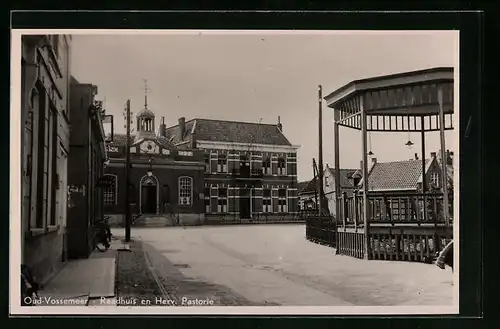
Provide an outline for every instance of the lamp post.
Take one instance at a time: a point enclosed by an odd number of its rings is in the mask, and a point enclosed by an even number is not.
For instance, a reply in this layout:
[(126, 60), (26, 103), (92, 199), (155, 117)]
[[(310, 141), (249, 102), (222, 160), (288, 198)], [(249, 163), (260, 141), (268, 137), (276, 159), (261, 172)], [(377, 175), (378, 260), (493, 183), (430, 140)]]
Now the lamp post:
[(126, 181), (125, 200), (126, 198), (125, 207), (125, 241), (128, 242), (130, 241), (131, 232), (130, 199), (130, 146), (131, 148), (130, 141), (130, 114), (131, 116), (130, 109), (130, 100), (127, 100), (126, 105), (126, 139), (126, 156), (125, 171)]

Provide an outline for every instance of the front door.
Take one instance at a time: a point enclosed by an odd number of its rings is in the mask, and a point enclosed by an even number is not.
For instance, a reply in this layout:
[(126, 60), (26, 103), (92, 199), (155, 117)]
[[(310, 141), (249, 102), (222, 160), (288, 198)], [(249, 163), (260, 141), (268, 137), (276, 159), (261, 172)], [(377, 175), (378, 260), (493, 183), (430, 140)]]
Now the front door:
[(250, 219), (251, 217), (250, 195), (248, 188), (243, 188), (245, 189), (240, 189), (239, 207), (240, 209), (240, 218), (245, 219)]
[(155, 214), (156, 212), (157, 194), (157, 186), (148, 185), (144, 185), (140, 188), (142, 188), (141, 199), (141, 213), (144, 214)]

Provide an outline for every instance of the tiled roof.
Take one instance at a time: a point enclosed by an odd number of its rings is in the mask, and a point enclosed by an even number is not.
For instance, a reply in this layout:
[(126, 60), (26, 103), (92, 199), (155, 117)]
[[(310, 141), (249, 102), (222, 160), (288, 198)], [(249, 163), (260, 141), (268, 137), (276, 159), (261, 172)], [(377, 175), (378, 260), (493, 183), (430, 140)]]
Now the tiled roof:
[(246, 143), (258, 144), (285, 145), (289, 146), (291, 144), (281, 131), (273, 124), (265, 124), (241, 122), (219, 120), (205, 119), (193, 119), (186, 122), (185, 136), (180, 136), (179, 125), (167, 128), (167, 137), (173, 137), (173, 143), (191, 140), (191, 134), (194, 126), (195, 135), (197, 140), (225, 142)]
[[(421, 179), (422, 173), (422, 164), (421, 160), (408, 160), (406, 161), (399, 161), (374, 164), (370, 171), (369, 175), (368, 188), (370, 191), (375, 190), (405, 190), (416, 189), (418, 183)], [(426, 168), (429, 168), (429, 164), (432, 159), (426, 159)]]
[[(126, 145), (126, 135), (124, 134), (114, 134), (113, 138), (113, 142), (110, 143), (111, 146), (125, 147)], [(156, 142), (162, 147), (167, 149), (172, 150), (176, 149), (176, 146), (170, 141), (165, 137), (159, 136), (156, 137)], [(131, 134), (130, 139), (130, 144), (133, 144), (135, 140), (135, 136)]]

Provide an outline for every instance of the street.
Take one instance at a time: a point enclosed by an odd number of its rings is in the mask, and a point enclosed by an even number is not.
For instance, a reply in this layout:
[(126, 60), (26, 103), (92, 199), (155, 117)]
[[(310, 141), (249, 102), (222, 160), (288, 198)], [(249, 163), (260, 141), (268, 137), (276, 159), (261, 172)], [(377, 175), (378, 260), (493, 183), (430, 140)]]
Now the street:
[[(434, 265), (416, 263), (360, 260), (345, 256), (336, 255), (333, 249), (310, 242), (305, 239), (305, 226), (293, 225), (250, 225), (209, 227), (132, 228), (132, 239), (142, 241), (153, 270), (163, 283), (165, 292), (174, 291), (178, 299), (215, 300), (216, 305), (274, 305), (297, 306), (409, 306), (453, 305), (453, 276), (450, 269), (441, 270)], [(124, 236), (124, 229), (113, 229), (113, 235)]]

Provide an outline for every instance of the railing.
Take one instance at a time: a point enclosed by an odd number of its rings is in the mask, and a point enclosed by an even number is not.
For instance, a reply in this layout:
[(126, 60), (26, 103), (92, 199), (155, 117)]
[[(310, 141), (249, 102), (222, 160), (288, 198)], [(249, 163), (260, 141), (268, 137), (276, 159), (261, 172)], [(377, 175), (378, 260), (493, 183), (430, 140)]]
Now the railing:
[(300, 216), (299, 213), (256, 213), (252, 214), (251, 218), (242, 218), (236, 213), (226, 213), (224, 214), (205, 214), (205, 222), (208, 224), (220, 225), (235, 224), (276, 224), (299, 223), (304, 223), (305, 219)]
[[(443, 195), (438, 193), (418, 194), (393, 194), (368, 195), (368, 222), (371, 224), (389, 224), (410, 223), (419, 224), (428, 223), (445, 224), (445, 219), (443, 213)], [(344, 193), (341, 197), (336, 200), (339, 204), (340, 216), (339, 225), (349, 227), (361, 227), (364, 223), (364, 217), (363, 196), (359, 194), (348, 196)], [(449, 214), (450, 222), (452, 221), (452, 213)]]
[(430, 262), (446, 243), (453, 238), (452, 226), (453, 220), (452, 205), (450, 205), (449, 221), (446, 222), (443, 210), (443, 195), (439, 193), (368, 193), (367, 222), (368, 226), (365, 231), (363, 195), (356, 193), (350, 196), (344, 193), (337, 200), (339, 208), (339, 220), (337, 221), (336, 248), (336, 253), (359, 258), (424, 262)]
[(321, 216), (321, 217), (317, 215), (306, 218), (306, 238), (312, 242), (332, 247), (336, 247), (336, 224), (334, 219), (330, 216)]

